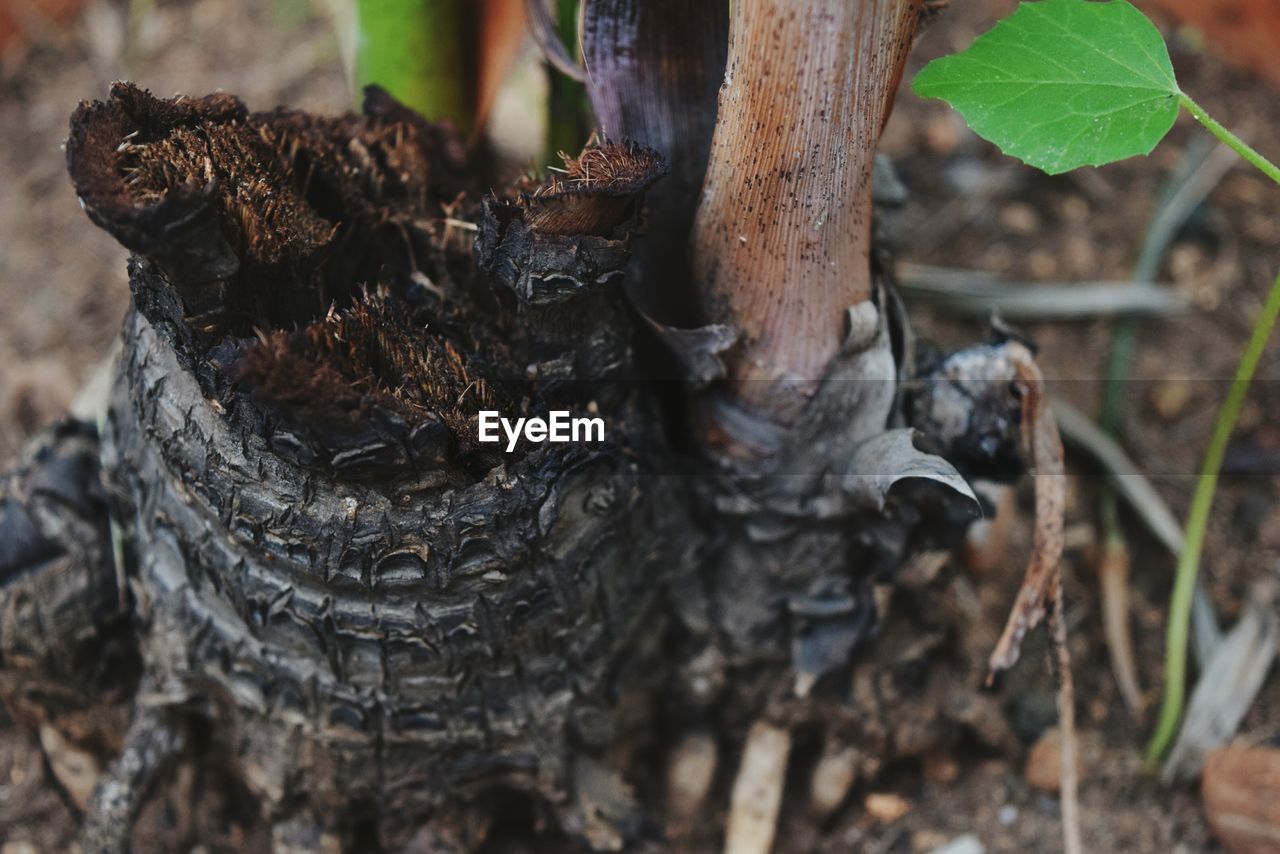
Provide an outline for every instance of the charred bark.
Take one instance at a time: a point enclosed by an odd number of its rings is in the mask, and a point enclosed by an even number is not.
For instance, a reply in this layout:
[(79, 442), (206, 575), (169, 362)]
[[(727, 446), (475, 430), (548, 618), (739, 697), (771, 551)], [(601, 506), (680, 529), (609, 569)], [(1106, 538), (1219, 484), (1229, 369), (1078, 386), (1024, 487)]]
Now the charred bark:
[[(141, 254), (130, 267), (135, 301), (106, 435), (140, 597), (133, 607), (148, 675), (174, 703), (207, 707), (272, 822), (304, 815), (331, 830), (367, 821), (383, 845), (401, 848), (434, 811), (503, 792), (520, 793), (580, 833), (591, 820), (575, 801), (574, 770), (594, 762), (630, 723), (613, 700), (650, 665), (632, 652), (654, 609), (661, 550), (636, 550), (675, 503), (657, 501), (649, 420), (634, 387), (613, 383), (629, 359), (617, 280), (643, 189), (663, 171), (657, 156), (627, 145), (588, 149), (566, 183), (487, 203), (480, 258), (494, 273), (495, 291), (480, 279), (438, 208), (456, 201), (444, 135), (373, 96), (367, 118), (329, 122), (282, 112), (257, 115), (205, 101), (168, 105), (122, 87), (110, 103), (88, 107), (77, 118), (68, 160), (90, 215)], [(525, 446), (504, 459), (475, 441), (478, 410), (561, 405), (567, 400), (600, 413), (611, 427), (601, 444)], [(189, 245), (233, 246), (232, 260), (210, 267), (206, 253), (157, 252), (147, 235), (190, 227)], [(439, 820), (436, 830), (461, 847), (476, 844), (464, 823)], [(104, 125), (120, 137), (100, 144)]]
[[(35, 638), (26, 661), (6, 639), (4, 674), (26, 668), (57, 685), (82, 685), (81, 708), (118, 695), (134, 721), (117, 720), (103, 755), (120, 754), (99, 783), (85, 841), (96, 850), (128, 847), (131, 821), (176, 762), (219, 763), (227, 785), (248, 793), (278, 848), (373, 845), (389, 850), (474, 850), (511, 832), (561, 849), (638, 850), (663, 847), (663, 797), (683, 786), (662, 767), (683, 733), (711, 733), (711, 766), (693, 799), (728, 795), (733, 780), (715, 769), (751, 732), (814, 733), (837, 747), (859, 744), (881, 759), (918, 752), (969, 724), (956, 701), (971, 663), (961, 655), (923, 678), (901, 676), (946, 645), (948, 610), (919, 557), (954, 543), (977, 513), (977, 500), (953, 464), (920, 448), (1004, 447), (1018, 423), (995, 349), (974, 351), (964, 395), (902, 394), (918, 377), (909, 328), (881, 269), (866, 300), (842, 308), (842, 338), (808, 401), (785, 426), (749, 418), (738, 435), (772, 450), (764, 459), (731, 459), (672, 440), (685, 426), (633, 353), (637, 329), (653, 329), (684, 353), (689, 387), (702, 389), (725, 376), (726, 329), (672, 329), (638, 315), (624, 293), (633, 234), (644, 220), (644, 196), (673, 152), (601, 140), (567, 163), (567, 176), (480, 199), (457, 139), (372, 91), (364, 115), (327, 119), (283, 110), (253, 114), (231, 96), (165, 101), (120, 84), (108, 102), (83, 106), (73, 120), (68, 166), (89, 216), (131, 249), (132, 308), (101, 445), (83, 424), (53, 434), (54, 450), (9, 478), (0, 524), (18, 548), (4, 553), (0, 637)], [(526, 414), (555, 407), (600, 414), (608, 425), (603, 443), (522, 445), (509, 455), (477, 441), (477, 414), (486, 408)], [(110, 663), (106, 684), (59, 667), (68, 648), (119, 636), (129, 665)], [(906, 581), (907, 617), (886, 624), (876, 599)], [(54, 577), (63, 585), (34, 612), (12, 604)], [(923, 711), (889, 713), (904, 692), (920, 699)], [(693, 829), (684, 843), (714, 846), (713, 834)], [(987, 461), (967, 459), (966, 475), (986, 474)], [(47, 571), (54, 561), (74, 562), (75, 574)]]
[(140, 673), (130, 634), (124, 575), (116, 572), (107, 490), (100, 478), (98, 433), (93, 426), (69, 419), (53, 427), (31, 447), (24, 461), (0, 482), (0, 691), (12, 716), (29, 727), (50, 723), (75, 734), (76, 740), (106, 754), (120, 748), (120, 724), (128, 718), (123, 708)]

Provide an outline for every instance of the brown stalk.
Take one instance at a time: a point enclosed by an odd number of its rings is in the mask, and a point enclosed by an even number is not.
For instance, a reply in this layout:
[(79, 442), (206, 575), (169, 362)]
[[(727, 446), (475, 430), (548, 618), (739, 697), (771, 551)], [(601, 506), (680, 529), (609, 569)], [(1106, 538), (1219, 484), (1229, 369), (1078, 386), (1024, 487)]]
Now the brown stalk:
[(1048, 613), (1053, 653), (1051, 661), (1056, 667), (1059, 682), (1057, 699), (1061, 734), (1060, 782), (1064, 851), (1068, 854), (1081, 854), (1084, 849), (1081, 840), (1077, 743), (1074, 708), (1074, 691), (1066, 624), (1061, 562), (1064, 545), (1065, 470), (1063, 448), (1057, 424), (1048, 401), (1044, 378), (1029, 349), (1015, 342), (1007, 344), (1007, 356), (1013, 368), (1013, 382), (1021, 400), (1021, 429), (1023, 449), (1035, 479), (1035, 525), (1032, 555), (1006, 625), (989, 660), (988, 686), (998, 672), (1008, 669), (1017, 661), (1023, 639)]
[(1104, 540), (1096, 563), (1100, 584), (1104, 632), (1113, 673), (1121, 696), (1131, 716), (1136, 720), (1140, 720), (1145, 709), (1145, 702), (1140, 684), (1129, 624), (1130, 614), (1130, 556), (1126, 542), (1121, 538), (1108, 536)]
[(1023, 639), (1045, 616), (1045, 605), (1054, 586), (1060, 583), (1060, 566), (1064, 545), (1065, 470), (1063, 449), (1056, 422), (1049, 407), (1043, 377), (1030, 352), (1020, 344), (1010, 343), (1008, 347), (1008, 357), (1014, 368), (1015, 384), (1021, 398), (1021, 431), (1025, 454), (1035, 478), (1035, 524), (1032, 553), (1021, 585), (1003, 631), (989, 659), (988, 685), (996, 674), (1013, 666), (1018, 659)]
[(702, 304), (711, 319), (737, 327), (744, 338), (728, 369), (735, 396), (748, 409), (785, 423), (792, 418), (840, 346), (845, 330), (846, 309), (871, 297), (871, 174), (874, 152), (891, 106), (920, 15), (921, 0), (818, 0), (805, 4), (775, 0), (735, 0), (732, 10), (729, 56), (708, 167), (693, 233), (694, 273)]
[(588, 90), (598, 124), (609, 137), (633, 139), (657, 151), (669, 166), (671, 172), (646, 195), (646, 225), (632, 249), (635, 263), (628, 294), (648, 316), (675, 326), (693, 325), (697, 312), (689, 286), (689, 238), (716, 120), (716, 97), (724, 75), (728, 37), (729, 3), (724, 0), (588, 0), (583, 7), (582, 48)]

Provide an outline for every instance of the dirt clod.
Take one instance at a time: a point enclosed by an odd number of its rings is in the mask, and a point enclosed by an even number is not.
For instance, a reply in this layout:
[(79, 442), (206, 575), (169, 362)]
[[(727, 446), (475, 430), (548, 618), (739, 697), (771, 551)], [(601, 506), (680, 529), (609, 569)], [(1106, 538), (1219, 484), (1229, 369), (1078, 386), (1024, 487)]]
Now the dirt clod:
[(1263, 854), (1280, 850), (1280, 749), (1269, 747), (1228, 746), (1213, 752), (1206, 759), (1202, 779), (1201, 793), (1205, 815), (1218, 840), (1233, 854)]

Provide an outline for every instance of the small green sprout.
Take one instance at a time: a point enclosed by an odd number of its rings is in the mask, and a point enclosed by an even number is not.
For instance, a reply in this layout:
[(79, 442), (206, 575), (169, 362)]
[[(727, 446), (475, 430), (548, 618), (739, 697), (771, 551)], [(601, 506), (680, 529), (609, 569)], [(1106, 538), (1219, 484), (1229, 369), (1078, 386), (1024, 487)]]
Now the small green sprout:
[[(1241, 157), (1280, 185), (1280, 170), (1211, 117), (1179, 88), (1166, 46), (1154, 25), (1127, 1), (1045, 0), (1023, 4), (963, 52), (932, 61), (913, 81), (913, 90), (921, 96), (942, 99), (959, 111), (973, 130), (1009, 154), (1052, 175), (1087, 165), (1098, 166), (1150, 152), (1172, 127), (1180, 106)], [(1176, 733), (1185, 695), (1187, 637), (1194, 585), (1219, 469), (1262, 352), (1280, 313), (1280, 280), (1278, 276), (1259, 315), (1216, 423), (1197, 483), (1186, 528), (1185, 545), (1178, 562), (1167, 630), (1165, 690), (1159, 721), (1147, 751), (1148, 763), (1159, 761)]]

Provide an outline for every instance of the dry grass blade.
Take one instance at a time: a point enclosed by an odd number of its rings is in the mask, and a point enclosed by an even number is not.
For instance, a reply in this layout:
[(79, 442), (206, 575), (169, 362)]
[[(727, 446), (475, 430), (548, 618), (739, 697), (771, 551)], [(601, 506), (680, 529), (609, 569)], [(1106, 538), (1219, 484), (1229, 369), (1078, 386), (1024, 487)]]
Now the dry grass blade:
[(1015, 368), (1015, 382), (1021, 396), (1021, 425), (1024, 450), (1035, 478), (1035, 527), (1032, 553), (1023, 581), (1003, 632), (990, 658), (989, 683), (995, 674), (1012, 666), (1018, 659), (1022, 640), (1044, 617), (1047, 598), (1055, 582), (1064, 545), (1065, 473), (1061, 440), (1045, 391), (1043, 377), (1030, 352), (1021, 345), (1012, 342), (1008, 346), (1009, 357)]
[(483, 0), (478, 4), (476, 69), (475, 74), (475, 108), (476, 120), (471, 142), (475, 143), (480, 134), (498, 93), (523, 45), (526, 28), (525, 9), (520, 4), (506, 0)]
[(583, 82), (586, 77), (584, 68), (574, 59), (569, 50), (560, 39), (555, 21), (543, 0), (526, 0), (525, 7), (531, 35), (549, 65), (572, 80)]
[(989, 274), (976, 271), (941, 268), (902, 262), (898, 267), (898, 291), (908, 300), (920, 300), (941, 311), (959, 315), (986, 316), (995, 310), (1005, 319), (1069, 319), (1116, 315), (1172, 315), (1187, 311), (1187, 302), (1163, 286), (1151, 282), (1087, 281), (1064, 283), (1034, 283), (993, 281)]
[(1280, 640), (1280, 615), (1276, 607), (1276, 589), (1273, 580), (1267, 579), (1253, 585), (1241, 617), (1203, 668), (1197, 685), (1191, 697), (1178, 737), (1162, 769), (1161, 776), (1165, 783), (1184, 782), (1194, 779), (1200, 774), (1206, 755), (1229, 742), (1252, 705), (1277, 654), (1277, 645)]
[(676, 747), (669, 759), (667, 771), (667, 789), (668, 839), (680, 840), (693, 830), (714, 782), (719, 756), (717, 743), (709, 732), (697, 731), (687, 734)]
[[(1087, 452), (1106, 469), (1110, 484), (1139, 516), (1153, 535), (1176, 557), (1182, 549), (1184, 538), (1181, 526), (1149, 480), (1137, 470), (1137, 466), (1114, 439), (1101, 430), (1091, 419), (1061, 400), (1053, 400), (1051, 405), (1054, 416), (1063, 436), (1073, 445)], [(1194, 597), (1192, 623), (1193, 647), (1197, 660), (1202, 667), (1212, 656), (1221, 640), (1221, 632), (1211, 603), (1201, 581), (1197, 581)]]

